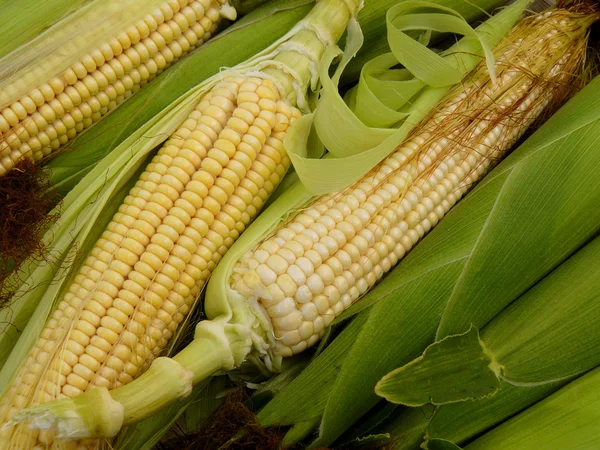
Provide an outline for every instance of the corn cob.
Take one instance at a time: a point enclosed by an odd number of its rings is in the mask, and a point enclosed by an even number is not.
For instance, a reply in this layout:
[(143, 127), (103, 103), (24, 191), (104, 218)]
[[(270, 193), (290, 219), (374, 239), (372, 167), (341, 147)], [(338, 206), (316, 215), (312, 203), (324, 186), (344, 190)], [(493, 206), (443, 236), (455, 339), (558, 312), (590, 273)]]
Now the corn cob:
[(562, 9), (521, 22), (508, 41), (501, 44), (496, 57), (498, 78), (493, 84), (483, 67), (464, 85), (452, 93), (423, 125), (378, 167), (345, 191), (320, 197), (306, 207), (253, 250), (244, 255), (236, 265), (231, 276), (231, 288), (244, 297), (257, 299), (269, 317), (275, 339), (270, 348), (275, 355), (291, 356), (315, 344), (331, 322), (372, 287), (428, 232), (435, 226), (456, 202), (501, 159), (531, 124), (551, 105), (561, 100), (575, 70), (582, 65), (588, 25)]
[[(301, 113), (293, 104), (299, 101), (313, 78), (313, 71), (329, 40), (322, 42), (323, 36), (334, 41), (340, 37), (351, 14), (352, 4), (339, 0), (320, 2), (285, 40), (280, 50), (274, 49), (274, 61), (261, 57), (261, 72), (252, 63), (222, 76), (200, 100), (194, 110), (159, 151), (128, 195), (78, 273), (0, 402), (0, 423), (6, 422), (24, 407), (42, 404), (57, 398), (72, 397), (97, 387), (113, 389), (129, 382), (145, 370), (165, 346), (190, 309), (218, 261), (255, 216), (288, 169), (290, 161), (283, 147), (283, 140), (290, 125)], [(52, 432), (34, 432), (20, 426), (0, 432), (1, 448), (29, 448), (35, 445), (59, 445)]]
[[(39, 162), (107, 114), (184, 55), (207, 40), (216, 31), (222, 16), (235, 19), (235, 10), (224, 0), (164, 0), (159, 3), (157, 8), (142, 19), (117, 32), (114, 36), (90, 49), (86, 39), (69, 41), (65, 49), (59, 48), (47, 55), (51, 65), (51, 76), (44, 65), (17, 69), (16, 75), (10, 72), (15, 69), (8, 61), (5, 74), (10, 77), (0, 94), (0, 177), (9, 170), (22, 158), (27, 157)], [(77, 60), (65, 68), (52, 66), (64, 51), (82, 55)], [(117, 2), (109, 2), (104, 13), (127, 14)], [(64, 37), (81, 29), (72, 27), (59, 31)], [(28, 89), (32, 78), (44, 81), (32, 89)], [(137, 9), (149, 8), (138, 2)], [(137, 3), (128, 2), (132, 8)]]
[[(220, 271), (208, 286), (206, 310), (209, 320), (198, 323), (194, 342), (172, 359), (158, 358), (138, 380), (109, 392), (101, 388), (67, 401), (54, 402), (20, 414), (15, 420), (34, 419), (34, 426), (60, 426), (63, 433), (78, 436), (99, 436), (146, 417), (163, 405), (189, 392), (191, 385), (220, 370), (228, 370), (240, 364), (250, 352), (262, 356), (267, 364), (274, 366), (278, 359), (298, 353), (316, 343), (332, 320), (364, 294), (410, 250), (444, 215), (511, 147), (533, 122), (552, 106), (565, 100), (583, 64), (589, 25), (597, 18), (560, 9), (521, 22), (495, 50), (497, 80), (491, 80), (483, 65), (446, 97), (438, 107), (390, 156), (363, 178), (344, 191), (315, 199), (249, 251), (229, 267)], [(215, 282), (228, 283), (228, 294), (225, 303), (211, 295), (220, 289)], [(89, 412), (96, 401), (111, 413), (94, 418)], [(294, 199), (294, 189), (290, 189), (271, 208)], [(151, 391), (148, 387), (160, 384), (169, 386), (169, 390)], [(256, 230), (264, 236), (269, 230)], [(265, 225), (260, 220), (253, 227)], [(238, 247), (232, 254), (241, 254)]]

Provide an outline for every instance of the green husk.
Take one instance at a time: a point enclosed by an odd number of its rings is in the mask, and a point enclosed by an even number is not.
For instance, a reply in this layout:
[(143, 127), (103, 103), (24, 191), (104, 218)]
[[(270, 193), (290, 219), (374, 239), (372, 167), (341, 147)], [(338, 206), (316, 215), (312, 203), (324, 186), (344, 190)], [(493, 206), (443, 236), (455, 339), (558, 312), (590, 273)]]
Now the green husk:
[(568, 383), (568, 379), (558, 382), (526, 387), (513, 385), (502, 382), (496, 395), (472, 402), (460, 402), (444, 406), (430, 411), (426, 413), (420, 408), (405, 408), (399, 407), (386, 423), (376, 430), (380, 432), (386, 432), (391, 435), (396, 450), (417, 450), (427, 436), (429, 440), (439, 438), (451, 441), (460, 445), (465, 442), (493, 427), (499, 423), (544, 398)]
[[(355, 58), (349, 63), (340, 80), (340, 86), (349, 86), (354, 85), (359, 76), (364, 65), (376, 57), (389, 52), (386, 30), (380, 27), (368, 28), (363, 26), (363, 30), (365, 35), (365, 42)], [(473, 23), (484, 18), (497, 8), (505, 4), (505, 2), (495, 1), (485, 1), (467, 2), (463, 0), (445, 0), (442, 2), (434, 2), (438, 4), (459, 12), (468, 22)], [(362, 26), (369, 19), (372, 14), (370, 8), (364, 8), (359, 14), (359, 21)], [(431, 38), (432, 43), (438, 42), (442, 36), (438, 33), (432, 33)]]
[[(443, 406), (436, 411), (427, 430), (428, 438), (439, 437), (460, 443), (482, 431), (481, 424), (494, 425), (537, 401), (541, 395), (546, 395), (570, 380), (600, 365), (596, 349), (600, 343), (600, 331), (597, 326), (598, 304), (600, 297), (600, 238), (588, 244), (506, 308), (482, 329), (481, 340), (487, 354), (492, 355), (495, 364), (488, 373), (502, 383), (502, 388), (490, 398), (458, 405)], [(411, 398), (417, 393), (425, 398), (441, 389), (445, 395), (454, 395), (457, 387), (463, 384), (462, 379), (478, 375), (474, 367), (456, 376), (455, 381), (447, 378), (444, 386), (440, 377), (408, 381), (407, 386), (399, 384), (401, 372), (394, 372), (386, 377), (396, 380), (395, 386), (387, 382), (384, 396), (392, 401), (407, 404), (405, 391), (411, 390)], [(442, 350), (436, 355), (441, 367), (446, 358), (453, 357), (453, 363), (445, 365), (440, 372), (448, 377), (467, 362), (468, 354), (449, 353)], [(478, 397), (476, 391), (470, 390), (469, 397)], [(439, 342), (454, 341), (456, 337), (449, 337)], [(377, 393), (382, 394), (379, 384)], [(401, 385), (402, 392), (396, 391)], [(483, 377), (477, 377), (483, 383)]]
[(495, 428), (465, 447), (465, 450), (535, 450), (539, 449), (556, 450), (562, 449), (579, 450), (596, 448), (598, 443), (598, 423), (600, 423), (600, 369), (596, 369), (574, 381), (547, 398)]
[[(362, 310), (358, 317), (368, 318), (358, 333), (345, 330), (327, 349), (347, 355), (332, 379), (319, 375), (319, 369), (328, 366), (325, 357), (318, 357), (305, 371), (312, 373), (310, 391), (302, 385), (310, 379), (303, 373), (262, 411), (263, 424), (283, 423), (276, 417), (291, 418), (283, 424), (291, 424), (305, 420), (306, 416), (298, 406), (309, 401), (326, 406), (320, 427), (321, 439), (312, 444), (316, 446), (330, 443), (378, 401), (373, 391), (376, 382), (389, 371), (418, 357), (428, 345), (435, 341), (440, 323), (457, 324), (437, 335), (437, 339), (467, 331), (471, 324), (481, 327), (513, 300), (527, 290), (597, 233), (600, 228), (600, 187), (594, 180), (594, 169), (600, 162), (596, 139), (600, 131), (600, 78), (596, 78), (511, 155), (486, 177), (483, 182), (445, 217), (442, 222), (401, 262), (398, 268), (338, 320), (345, 320)], [(310, 415), (323, 414), (323, 408), (314, 408)], [(461, 299), (460, 307), (454, 299)]]
[[(338, 67), (338, 72), (330, 79), (327, 73), (329, 63), (336, 54), (330, 55), (322, 61), (321, 78), (323, 89), (312, 120), (302, 124), (306, 129), (313, 124), (320, 139), (329, 152), (328, 158), (316, 159), (304, 153), (307, 146), (286, 146), (298, 176), (311, 194), (317, 195), (340, 191), (361, 177), (395, 149), (455, 84), (474, 68), (484, 55), (489, 70), (493, 77), (494, 67), (490, 47), (502, 37), (522, 13), (528, 1), (520, 1), (480, 26), (477, 31), (473, 30), (457, 12), (435, 3), (409, 0), (398, 4), (388, 10), (386, 20), (391, 51), (387, 57), (382, 76), (389, 77), (387, 89), (377, 93), (386, 95), (393, 90), (397, 95), (397, 101), (390, 105), (376, 98), (367, 79), (370, 74), (369, 69), (363, 71), (356, 92), (351, 92), (348, 106), (338, 94), (337, 85), (344, 62)], [(466, 36), (440, 56), (412, 38), (407, 32), (414, 33), (414, 29), (423, 30), (425, 37), (430, 32), (457, 32)], [(352, 55), (356, 53), (352, 31), (349, 26), (347, 48)], [(399, 71), (389, 69), (400, 62), (405, 68)]]
[(26, 42), (34, 38), (43, 31), (71, 13), (90, 0), (21, 0), (15, 1), (5, 0), (0, 3), (0, 17), (11, 19), (0, 21), (0, 58), (17, 48)]

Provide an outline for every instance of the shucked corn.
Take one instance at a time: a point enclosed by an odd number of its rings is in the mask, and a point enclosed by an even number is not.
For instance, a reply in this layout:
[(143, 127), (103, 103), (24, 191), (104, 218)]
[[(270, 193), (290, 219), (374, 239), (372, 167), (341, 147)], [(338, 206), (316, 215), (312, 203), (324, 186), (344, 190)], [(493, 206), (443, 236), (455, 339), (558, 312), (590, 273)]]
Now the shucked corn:
[(224, 80), (202, 99), (195, 110), (165, 144), (144, 172), (101, 237), (42, 333), (37, 345), (31, 352), (12, 389), (1, 402), (0, 421), (4, 422), (24, 406), (39, 404), (58, 398), (76, 396), (92, 386), (101, 386), (112, 389), (132, 381), (163, 349), (189, 310), (218, 261), (252, 219), (283, 176), (290, 164), (282, 142), (288, 127), (300, 112), (282, 99), (272, 81), (263, 79), (238, 77)]
[[(329, 26), (332, 39), (339, 39), (352, 12), (343, 0), (324, 0), (306, 17), (307, 25), (283, 41), (289, 45), (275, 54), (275, 61), (262, 60), (262, 73), (251, 65), (224, 75), (200, 100), (195, 109), (164, 144), (130, 192), (81, 268), (32, 349), (0, 401), (0, 423), (6, 423), (23, 408), (42, 404), (55, 399), (74, 397), (93, 388), (114, 389), (126, 384), (146, 370), (154, 358), (160, 354), (192, 306), (217, 263), (259, 211), (291, 164), (282, 144), (287, 130), (300, 113), (291, 100), (309, 85), (312, 75), (310, 67), (316, 65), (327, 44), (310, 26), (328, 23), (333, 13), (336, 19)], [(51, 431), (36, 432), (22, 426), (0, 429), (0, 447), (4, 449), (59, 445)], [(309, 46), (310, 51), (303, 51), (302, 45)]]
[[(404, 256), (485, 173), (504, 155), (531, 124), (553, 104), (564, 101), (583, 66), (590, 17), (559, 9), (521, 22), (495, 51), (497, 79), (492, 81), (483, 64), (444, 100), (399, 148), (368, 174), (344, 191), (317, 198), (240, 259), (229, 272), (230, 304), (212, 304), (208, 287), (206, 313), (215, 318), (198, 323), (194, 342), (172, 359), (160, 358), (138, 380), (109, 392), (101, 388), (68, 401), (54, 402), (18, 415), (17, 420), (34, 419), (34, 426), (50, 423), (78, 436), (110, 435), (121, 426), (140, 420), (179, 396), (188, 395), (191, 385), (219, 370), (232, 369), (252, 351), (270, 360), (298, 353), (315, 343), (335, 318), (369, 289)], [(110, 414), (100, 419), (89, 414), (89, 409), (99, 401)], [(178, 387), (152, 394), (145, 387), (160, 382)]]
[[(19, 95), (21, 78), (4, 87), (0, 97), (0, 177), (26, 156), (38, 162), (91, 126), (188, 52), (206, 41), (215, 31), (222, 16), (235, 19), (235, 10), (224, 0), (165, 0), (161, 6), (142, 20), (128, 28), (97, 48), (93, 49), (70, 67), (48, 80), (41, 80), (40, 85), (24, 95)], [(52, 54), (44, 56), (52, 58)]]
[(569, 36), (586, 30), (563, 12), (554, 12), (545, 21), (543, 16), (524, 21), (513, 33), (513, 42), (504, 44), (497, 53), (497, 81), (494, 85), (483, 70), (448, 97), (427, 122), (374, 170), (345, 191), (318, 198), (238, 262), (232, 273), (232, 288), (245, 297), (258, 299), (269, 317), (275, 338), (272, 350), (280, 356), (291, 356), (313, 345), (325, 332), (330, 323), (381, 279), (509, 149), (550, 104), (559, 100), (565, 90), (565, 84), (572, 82), (572, 73), (582, 62), (586, 40), (572, 40)]

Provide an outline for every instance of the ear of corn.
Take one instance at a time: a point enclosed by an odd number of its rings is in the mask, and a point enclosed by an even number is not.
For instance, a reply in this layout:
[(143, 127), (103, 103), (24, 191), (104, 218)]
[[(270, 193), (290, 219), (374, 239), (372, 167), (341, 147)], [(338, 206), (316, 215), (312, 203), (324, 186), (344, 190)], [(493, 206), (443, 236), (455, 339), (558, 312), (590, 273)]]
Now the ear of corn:
[[(498, 80), (492, 84), (483, 67), (437, 107), (437, 112), (420, 126), (400, 147), (377, 168), (345, 191), (320, 197), (305, 207), (291, 220), (283, 224), (268, 238), (241, 258), (231, 273), (230, 288), (244, 297), (258, 300), (270, 316), (276, 341), (272, 345), (273, 353), (288, 356), (314, 344), (330, 323), (369, 289), (404, 256), (423, 235), (428, 232), (459, 199), (512, 145), (537, 116), (564, 93), (564, 85), (581, 65), (585, 51), (588, 21), (578, 22), (576, 17), (559, 11), (546, 22), (539, 19), (524, 21), (499, 48), (497, 55)], [(553, 83), (538, 86), (531, 78), (531, 72), (540, 77), (557, 77)], [(550, 27), (569, 27), (569, 20), (572, 26), (553, 42)], [(512, 66), (514, 59), (522, 62), (527, 71)], [(572, 41), (565, 37), (579, 32), (581, 37)], [(536, 48), (537, 52), (523, 52), (523, 48)], [(473, 110), (480, 120), (471, 121)]]
[[(82, 437), (110, 432), (119, 426), (147, 416), (160, 406), (188, 393), (190, 383), (199, 382), (217, 371), (230, 369), (240, 364), (250, 352), (261, 355), (267, 364), (275, 366), (280, 358), (298, 353), (317, 342), (334, 319), (369, 289), (415, 245), (480, 177), (505, 153), (535, 119), (554, 102), (560, 102), (570, 90), (564, 88), (582, 68), (589, 26), (595, 18), (558, 10), (542, 17), (523, 21), (496, 49), (498, 79), (492, 81), (485, 67), (480, 67), (439, 105), (399, 148), (375, 169), (345, 191), (316, 198), (247, 252), (243, 242), (233, 251), (234, 259), (243, 248), (245, 252), (234, 264), (222, 266), (208, 288), (206, 311), (211, 320), (198, 323), (194, 341), (172, 359), (158, 358), (138, 380), (101, 395), (84, 394), (70, 400), (53, 402), (17, 415), (16, 420), (33, 419), (34, 427), (49, 422), (63, 432)], [(110, 417), (97, 418), (88, 413), (90, 402), (101, 400), (106, 408), (114, 412)], [(212, 295), (220, 289), (210, 289), (215, 282), (228, 284), (228, 298), (221, 299)], [(339, 423), (322, 433), (321, 443), (334, 438), (342, 431)], [(167, 380), (169, 391), (155, 392), (146, 388)], [(252, 227), (263, 226), (275, 213), (266, 212)], [(261, 228), (241, 238), (245, 242), (269, 231)], [(344, 419), (355, 418), (356, 406), (348, 405)], [(273, 204), (283, 201), (293, 187)]]
[[(389, 371), (416, 358), (434, 341), (442, 316), (451, 324), (459, 322), (464, 325), (452, 329), (452, 334), (467, 331), (471, 323), (481, 328), (497, 314), (597, 234), (600, 218), (598, 210), (599, 188), (593, 174), (599, 159), (596, 137), (600, 131), (600, 79), (596, 78), (496, 169), (433, 230), (430, 235), (407, 256), (398, 269), (340, 318), (338, 322), (358, 313), (354, 320), (367, 320), (360, 330), (343, 331), (327, 349), (328, 354), (344, 355), (335, 364), (342, 367), (331, 374), (326, 371), (329, 362), (325, 354), (319, 356), (292, 384), (261, 411), (259, 418), (264, 426), (281, 423), (289, 425), (307, 420), (304, 410), (293, 406), (307, 403), (314, 397), (327, 404), (317, 426), (327, 427), (341, 420), (347, 428), (352, 421), (344, 419), (351, 407), (357, 409), (356, 418), (366, 414), (378, 401), (371, 391), (379, 379)], [(440, 423), (433, 415), (431, 435), (461, 442), (477, 435), (557, 388), (559, 384), (546, 388), (512, 388), (494, 404), (493, 400), (445, 406), (439, 409)], [(413, 414), (398, 413), (394, 428), (381, 427), (378, 432), (390, 432), (398, 448), (416, 448), (423, 437), (430, 413), (415, 409)]]
[[(192, 92), (174, 120), (185, 113), (185, 119), (161, 148), (132, 189), (64, 293), (37, 341), (3, 395), (0, 407), (1, 422), (8, 422), (23, 406), (43, 404), (53, 399), (75, 397), (72, 404), (81, 406), (83, 422), (71, 421), (77, 431), (60, 433), (59, 437), (86, 437), (85, 430), (96, 436), (112, 437), (121, 427), (123, 406), (111, 399), (108, 390), (123, 386), (151, 366), (143, 376), (158, 388), (149, 390), (158, 394), (164, 382), (159, 375), (167, 373), (176, 378), (164, 396), (170, 398), (188, 395), (191, 390), (191, 373), (169, 358), (154, 358), (160, 354), (195, 301), (216, 264), (258, 212), (290, 164), (282, 142), (290, 125), (301, 113), (293, 104), (302, 103), (317, 62), (325, 47), (339, 39), (349, 18), (356, 13), (357, 5), (335, 0), (321, 3), (280, 42), (256, 58), (210, 80), (196, 90), (201, 93), (198, 101)], [(2, 429), (2, 448), (28, 448), (34, 445), (61, 446), (51, 432), (33, 432), (22, 425)], [(127, 401), (126, 411), (134, 411), (133, 418), (147, 415), (161, 404), (159, 396), (156, 406)], [(108, 408), (89, 407), (78, 395), (85, 391), (91, 393), (94, 403), (108, 401)], [(134, 162), (145, 154), (114, 155)], [(98, 424), (86, 421), (87, 415), (94, 416)], [(204, 367), (207, 376), (218, 368)], [(95, 183), (105, 184), (107, 180), (100, 178)]]
[[(182, 56), (208, 39), (215, 31), (222, 16), (235, 19), (235, 10), (225, 2), (202, 0), (153, 0), (148, 2), (122, 1), (94, 2), (71, 15), (27, 45), (6, 56), (0, 80), (2, 87), (0, 95), (0, 176), (13, 167), (16, 162), (26, 157), (38, 162), (99, 120)], [(38, 57), (46, 53), (44, 65), (37, 64)]]

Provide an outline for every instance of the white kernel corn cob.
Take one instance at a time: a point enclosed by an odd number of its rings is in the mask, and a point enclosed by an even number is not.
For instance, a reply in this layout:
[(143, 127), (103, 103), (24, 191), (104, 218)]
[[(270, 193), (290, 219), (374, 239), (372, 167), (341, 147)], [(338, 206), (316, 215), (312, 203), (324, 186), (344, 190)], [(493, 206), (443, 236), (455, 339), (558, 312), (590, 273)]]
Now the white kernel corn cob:
[(552, 106), (564, 100), (575, 75), (580, 73), (585, 52), (587, 28), (564, 10), (556, 10), (541, 21), (542, 16), (523, 21), (496, 50), (497, 79), (493, 83), (484, 66), (450, 94), (402, 145), (367, 175), (344, 191), (316, 198), (253, 250), (245, 254), (234, 267), (231, 277), (231, 288), (244, 297), (258, 301), (269, 318), (273, 335), (271, 350), (277, 356), (291, 356), (315, 344), (333, 320), (369, 290), (409, 252), (477, 182), (509, 151), (530, 125)]

